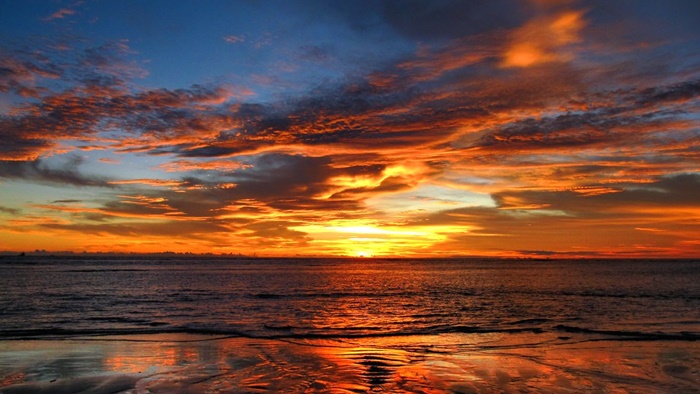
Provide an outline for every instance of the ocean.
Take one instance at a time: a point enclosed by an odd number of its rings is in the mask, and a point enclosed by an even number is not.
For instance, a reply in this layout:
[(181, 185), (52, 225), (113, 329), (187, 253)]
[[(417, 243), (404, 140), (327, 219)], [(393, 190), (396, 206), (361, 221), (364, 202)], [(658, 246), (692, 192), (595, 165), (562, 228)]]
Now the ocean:
[[(260, 258), (27, 256), (0, 258), (0, 379), (0, 393), (10, 393), (27, 387), (52, 392), (47, 384), (96, 376), (153, 372), (148, 379), (134, 380), (116, 392), (157, 392), (144, 382), (162, 382), (155, 377), (169, 368), (217, 364), (216, 376), (229, 374), (230, 388), (210, 377), (206, 385), (185, 385), (192, 392), (260, 392), (515, 392), (519, 390), (553, 392), (568, 387), (604, 392), (612, 388), (626, 392), (700, 391), (697, 344), (700, 334), (700, 260), (558, 260), (314, 258), (264, 259)], [(138, 364), (144, 371), (110, 369), (94, 360), (63, 375), (35, 359), (52, 356), (48, 349), (78, 349), (101, 344), (97, 358), (124, 341), (137, 343), (145, 348), (121, 349), (125, 357), (150, 358), (151, 365)], [(269, 357), (282, 357), (276, 362), (297, 364), (309, 374), (321, 367), (303, 357), (305, 347), (342, 350), (325, 352), (320, 365), (338, 366), (340, 359), (349, 360), (356, 373), (333, 371), (299, 386), (284, 367), (241, 384), (245, 368), (269, 368)], [(584, 352), (593, 344), (608, 350), (599, 353), (635, 360), (643, 374), (626, 372), (600, 376), (594, 366), (607, 362)], [(213, 353), (190, 362), (164, 363), (158, 354), (165, 347), (194, 342)], [(468, 375), (476, 355), (494, 358), (508, 377)], [(570, 380), (569, 385), (529, 378), (521, 363), (539, 372), (546, 364)], [(414, 367), (419, 360), (434, 379), (422, 386), (398, 372)], [(562, 353), (584, 358), (579, 376), (574, 373)], [(221, 356), (224, 343), (239, 343), (240, 351)], [(662, 362), (670, 349), (677, 353), (670, 362)], [(503, 361), (502, 349), (509, 349), (511, 361)], [(27, 353), (27, 344), (46, 353)], [(447, 374), (447, 364), (459, 367)], [(72, 357), (79, 366), (85, 359)]]

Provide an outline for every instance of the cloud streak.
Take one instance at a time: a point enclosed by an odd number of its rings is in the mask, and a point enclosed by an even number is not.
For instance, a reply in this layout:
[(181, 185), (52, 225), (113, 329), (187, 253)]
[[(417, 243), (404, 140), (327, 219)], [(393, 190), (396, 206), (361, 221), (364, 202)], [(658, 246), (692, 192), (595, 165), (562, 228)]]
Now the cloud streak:
[(43, 19), (49, 21), (57, 19), (62, 19), (75, 14), (76, 12), (75, 10), (67, 8), (61, 8), (52, 14)]
[(58, 167), (48, 165), (45, 161), (38, 159), (31, 161), (0, 161), (0, 178), (29, 180), (34, 182), (63, 185), (105, 187), (110, 187), (109, 181), (101, 177), (82, 174), (78, 167), (84, 162), (80, 157), (74, 156), (66, 163)]

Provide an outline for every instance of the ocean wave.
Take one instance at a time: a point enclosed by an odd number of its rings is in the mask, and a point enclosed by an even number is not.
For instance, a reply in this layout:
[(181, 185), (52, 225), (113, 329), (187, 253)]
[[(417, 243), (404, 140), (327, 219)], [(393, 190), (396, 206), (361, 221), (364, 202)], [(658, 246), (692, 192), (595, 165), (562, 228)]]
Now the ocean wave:
[(614, 337), (618, 340), (668, 340), (691, 341), (695, 341), (700, 340), (700, 334), (687, 332), (672, 333), (662, 332), (649, 332), (618, 330), (609, 330), (593, 329), (575, 326), (563, 325), (556, 325), (552, 329), (562, 332), (582, 334), (593, 334)]
[(455, 291), (389, 291), (375, 292), (355, 291), (343, 292), (302, 292), (280, 293), (260, 292), (262, 293), (251, 293), (247, 295), (248, 298), (261, 299), (317, 299), (358, 298), (394, 298), (408, 299), (416, 297), (423, 297), (427, 296), (443, 298), (444, 297), (458, 295), (456, 296), (467, 297), (477, 295), (475, 292)]
[(101, 268), (70, 269), (63, 270), (60, 272), (75, 273), (100, 273), (100, 274), (108, 272), (146, 272), (153, 271), (152, 269), (138, 268)]
[(36, 339), (61, 339), (158, 334), (179, 334), (210, 335), (230, 338), (237, 337), (256, 339), (336, 339), (371, 338), (455, 334), (512, 334), (529, 333), (533, 334), (560, 333), (579, 334), (590, 338), (585, 339), (603, 340), (607, 338), (619, 340), (657, 341), (661, 340), (680, 341), (700, 341), (700, 334), (688, 332), (651, 332), (616, 330), (603, 330), (560, 324), (549, 327), (526, 325), (522, 327), (500, 326), (441, 325), (412, 329), (384, 330), (379, 327), (351, 327), (318, 329), (297, 327), (289, 325), (264, 325), (258, 328), (250, 329), (192, 326), (173, 327), (161, 322), (144, 322), (138, 327), (111, 329), (89, 328), (82, 329), (46, 328), (7, 330), (0, 331), (0, 339), (7, 340)]
[(552, 321), (551, 319), (543, 318), (531, 318), (527, 319), (524, 319), (505, 323), (505, 324), (512, 325), (527, 325), (529, 324), (538, 325), (550, 322)]
[(188, 334), (217, 335), (227, 337), (240, 337), (257, 338), (257, 336), (249, 335), (244, 332), (229, 329), (225, 330), (200, 328), (166, 327), (154, 326), (152, 327), (113, 329), (75, 329), (53, 328), (22, 329), (18, 330), (4, 330), (0, 331), (0, 339), (5, 340), (23, 340), (27, 339), (42, 340), (70, 339), (77, 338), (142, 335), (165, 334)]

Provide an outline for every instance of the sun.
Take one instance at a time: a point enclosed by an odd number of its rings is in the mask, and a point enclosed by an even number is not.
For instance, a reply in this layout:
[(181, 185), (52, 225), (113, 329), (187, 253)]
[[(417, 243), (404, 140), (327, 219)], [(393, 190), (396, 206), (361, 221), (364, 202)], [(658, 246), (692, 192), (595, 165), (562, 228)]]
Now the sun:
[(372, 257), (371, 253), (364, 251), (358, 251), (357, 253), (357, 257), (366, 258), (368, 257)]

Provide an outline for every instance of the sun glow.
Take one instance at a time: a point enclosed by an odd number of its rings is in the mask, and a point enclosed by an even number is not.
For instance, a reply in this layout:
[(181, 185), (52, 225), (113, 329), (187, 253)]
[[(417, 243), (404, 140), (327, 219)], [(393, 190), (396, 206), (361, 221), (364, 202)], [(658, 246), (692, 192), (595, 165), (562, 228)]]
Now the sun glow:
[(375, 221), (365, 220), (341, 220), (328, 222), (327, 225), (309, 225), (290, 227), (291, 230), (305, 233), (316, 250), (322, 250), (335, 255), (363, 257), (392, 256), (405, 256), (432, 255), (431, 249), (435, 245), (446, 241), (450, 234), (463, 234), (472, 228), (466, 225), (456, 226), (416, 226), (384, 225)]

